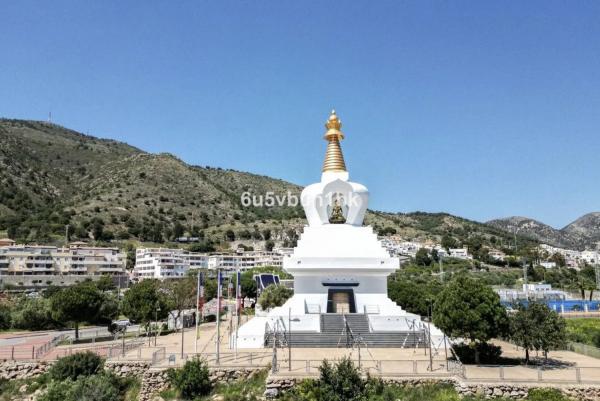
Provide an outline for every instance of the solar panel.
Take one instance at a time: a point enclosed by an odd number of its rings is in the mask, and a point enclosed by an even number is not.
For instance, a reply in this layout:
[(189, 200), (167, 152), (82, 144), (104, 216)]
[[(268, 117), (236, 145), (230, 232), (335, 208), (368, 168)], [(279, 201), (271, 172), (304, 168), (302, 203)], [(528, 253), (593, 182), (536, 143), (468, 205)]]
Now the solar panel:
[(272, 274), (261, 274), (260, 276), (262, 284), (262, 287), (265, 288), (269, 286), (269, 285), (276, 284), (275, 282), (274, 275)]

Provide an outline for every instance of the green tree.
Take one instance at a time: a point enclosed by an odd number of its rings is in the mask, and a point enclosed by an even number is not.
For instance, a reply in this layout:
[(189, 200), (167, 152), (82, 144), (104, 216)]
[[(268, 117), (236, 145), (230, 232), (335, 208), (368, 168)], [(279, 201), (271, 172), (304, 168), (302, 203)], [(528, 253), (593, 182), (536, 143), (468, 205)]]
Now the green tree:
[(184, 357), (184, 326), (183, 316), (184, 310), (195, 307), (197, 286), (193, 276), (186, 276), (184, 278), (163, 283), (162, 287), (162, 291), (165, 295), (168, 307), (169, 310), (175, 312), (175, 319), (181, 319), (182, 324), (181, 331), (181, 357)]
[(265, 244), (265, 247), (266, 251), (271, 252), (273, 249), (275, 245), (275, 243), (271, 240), (267, 240)]
[(430, 311), (431, 303), (442, 289), (441, 283), (435, 279), (431, 279), (427, 281), (417, 280), (411, 280), (402, 279), (398, 280), (390, 280), (388, 283), (388, 297), (409, 312), (424, 316), (429, 315)]
[(451, 236), (445, 233), (442, 237), (441, 242), (441, 246), (447, 250), (447, 251), (452, 248), (457, 248), (458, 244), (456, 240)]
[(562, 345), (566, 340), (566, 324), (563, 318), (544, 304), (533, 302), (526, 306), (519, 304), (517, 311), (510, 319), (510, 337), (515, 343), (525, 349), (525, 358), (527, 364), (530, 359), (529, 351), (534, 349), (543, 351), (546, 357), (550, 349)]
[[(241, 273), (241, 295), (244, 301), (247, 297), (251, 298), (255, 298), (257, 294), (257, 286), (256, 282), (253, 277), (254, 273), (252, 270)], [(234, 286), (237, 286), (237, 274), (234, 279)]]
[(555, 262), (557, 267), (564, 267), (566, 266), (566, 262), (565, 258), (562, 254), (558, 253), (554, 253), (550, 258), (550, 261)]
[(11, 319), (13, 328), (29, 330), (47, 330), (61, 327), (61, 323), (53, 319), (49, 300), (45, 298), (33, 298), (19, 297), (12, 307)]
[(132, 321), (145, 325), (148, 334), (150, 322), (156, 318), (161, 319), (165, 318), (168, 314), (168, 308), (165, 296), (160, 290), (160, 284), (157, 280), (151, 279), (146, 279), (134, 285), (124, 294), (122, 306), (122, 313)]
[(177, 240), (176, 239), (183, 236), (185, 230), (182, 224), (177, 221), (176, 221), (174, 225), (173, 226), (173, 239)]
[(113, 280), (111, 276), (107, 275), (102, 275), (95, 283), (96, 287), (102, 292), (111, 291), (116, 289), (116, 287)]
[(477, 342), (485, 342), (494, 337), (505, 333), (508, 322), (507, 314), (505, 308), (501, 305), (499, 296), (492, 289), (481, 282), (466, 275), (458, 275), (442, 290), (435, 301), (433, 311), (433, 323), (451, 338), (463, 338), (468, 340), (475, 351), (475, 361), (479, 364), (479, 357), (476, 346)]
[(80, 323), (88, 321), (94, 321), (99, 318), (102, 305), (104, 301), (103, 295), (93, 283), (89, 282), (85, 282), (80, 284), (66, 288), (54, 294), (50, 300), (53, 318), (60, 322), (70, 322), (74, 324), (76, 340), (79, 338), (79, 327)]
[(589, 265), (582, 268), (578, 273), (578, 282), (580, 282), (580, 288), (582, 292), (582, 299), (585, 299), (585, 290), (589, 291), (589, 300), (592, 301), (593, 299), (593, 295), (597, 285), (596, 281), (595, 270), (596, 269), (592, 266)]
[(265, 310), (283, 305), (293, 294), (293, 291), (281, 285), (270, 285), (262, 292), (258, 300), (258, 302), (262, 309)]
[(429, 251), (425, 248), (421, 248), (416, 252), (415, 259), (415, 263), (419, 266), (429, 266), (431, 263), (431, 259), (429, 253)]

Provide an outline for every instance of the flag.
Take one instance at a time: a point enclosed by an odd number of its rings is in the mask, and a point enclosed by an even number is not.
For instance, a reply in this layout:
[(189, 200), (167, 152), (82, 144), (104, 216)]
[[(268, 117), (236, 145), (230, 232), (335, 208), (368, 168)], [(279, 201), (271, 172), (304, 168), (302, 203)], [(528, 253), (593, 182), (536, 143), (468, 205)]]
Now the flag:
[(222, 298), (222, 293), (223, 295), (222, 289), (223, 279), (222, 275), (221, 270), (218, 270), (217, 281), (217, 317), (220, 312), (221, 312), (221, 308), (222, 302), (221, 304)]
[(200, 312), (202, 312), (202, 310), (204, 303), (204, 277), (203, 272), (199, 272), (198, 277), (198, 286), (197, 297), (198, 295), (197, 303), (197, 307)]
[(242, 301), (241, 292), (241, 273), (239, 269), (237, 271), (236, 292), (236, 312), (237, 316), (239, 316), (242, 310), (243, 306), (241, 302)]

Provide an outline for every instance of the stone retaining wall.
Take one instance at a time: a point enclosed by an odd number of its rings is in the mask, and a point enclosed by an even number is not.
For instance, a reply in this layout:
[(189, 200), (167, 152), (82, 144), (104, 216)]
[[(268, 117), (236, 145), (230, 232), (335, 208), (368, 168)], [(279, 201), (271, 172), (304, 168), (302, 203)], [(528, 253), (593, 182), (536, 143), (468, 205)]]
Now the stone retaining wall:
[(5, 361), (1, 361), (0, 364), (0, 378), (12, 380), (13, 379), (17, 380), (30, 378), (46, 372), (49, 368), (50, 364), (46, 362)]
[[(487, 399), (491, 399), (503, 397), (518, 400), (526, 397), (530, 389), (542, 387), (535, 385), (502, 384), (504, 383), (490, 384), (479, 384), (465, 383), (456, 379), (425, 379), (403, 378), (384, 378), (383, 381), (389, 384), (397, 384), (405, 386), (420, 386), (428, 384), (451, 384), (461, 396), (471, 396), (476, 395), (481, 396)], [(542, 388), (554, 387), (558, 389), (568, 396), (583, 401), (600, 401), (600, 386), (589, 385), (571, 386), (545, 386)], [(266, 381), (266, 390), (264, 396), (270, 399), (276, 398), (282, 393), (287, 391), (296, 385), (302, 379), (273, 377), (269, 376)]]
[[(434, 383), (438, 384), (443, 383), (452, 384), (461, 396), (480, 395), (487, 399), (503, 397), (517, 400), (525, 398), (529, 390), (533, 388), (540, 388), (539, 385), (491, 383), (481, 384), (470, 383), (451, 378), (443, 379), (426, 379), (404, 378), (383, 378), (384, 382), (409, 386), (417, 386)], [(151, 401), (159, 392), (168, 388), (167, 369), (152, 369), (150, 363), (146, 362), (124, 361), (110, 361), (105, 363), (105, 369), (111, 370), (120, 377), (133, 376), (141, 379), (141, 387), (138, 401)], [(0, 378), (11, 380), (26, 379), (45, 373), (51, 367), (51, 362), (1, 361), (0, 366)], [(244, 369), (223, 367), (210, 369), (210, 379), (212, 383), (222, 382), (228, 383), (238, 380), (247, 380), (259, 372), (263, 368)], [(565, 385), (559, 386), (545, 385), (544, 388), (554, 387), (560, 390), (567, 396), (584, 401), (600, 401), (600, 385)], [(266, 390), (264, 395), (268, 398), (275, 398), (296, 385), (303, 378), (290, 378), (269, 376), (266, 381)]]
[[(141, 378), (141, 387), (137, 401), (151, 401), (162, 391), (169, 387), (167, 369), (149, 369), (149, 366), (137, 366), (131, 367), (126, 365), (126, 363), (122, 363), (117, 366), (113, 365), (109, 368), (114, 369), (117, 375), (124, 376), (129, 375)], [(210, 373), (210, 379), (213, 384), (220, 383), (230, 383), (239, 380), (245, 380), (249, 379), (259, 372), (262, 368), (249, 369), (227, 368), (218, 368), (214, 369), (209, 369)]]

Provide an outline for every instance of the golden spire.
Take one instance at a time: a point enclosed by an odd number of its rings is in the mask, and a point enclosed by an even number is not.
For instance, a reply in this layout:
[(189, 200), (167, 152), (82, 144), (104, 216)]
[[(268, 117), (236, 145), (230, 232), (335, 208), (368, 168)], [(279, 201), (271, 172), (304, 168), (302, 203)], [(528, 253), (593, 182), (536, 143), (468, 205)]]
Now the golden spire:
[(347, 171), (346, 168), (340, 144), (340, 140), (344, 139), (344, 135), (340, 130), (342, 125), (341, 120), (338, 119), (335, 110), (332, 110), (329, 118), (325, 125), (327, 131), (324, 137), (328, 142), (325, 158), (322, 171), (325, 172), (334, 172)]

